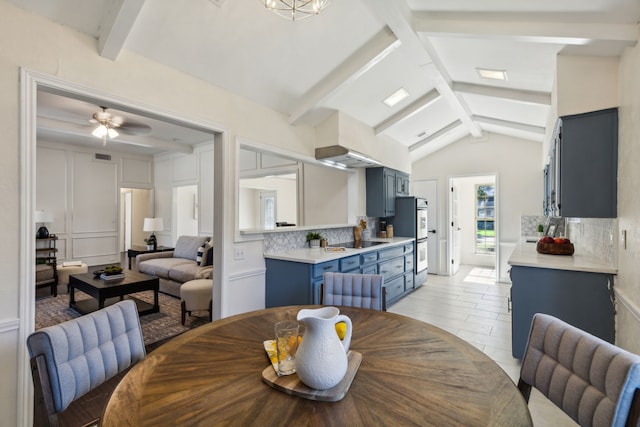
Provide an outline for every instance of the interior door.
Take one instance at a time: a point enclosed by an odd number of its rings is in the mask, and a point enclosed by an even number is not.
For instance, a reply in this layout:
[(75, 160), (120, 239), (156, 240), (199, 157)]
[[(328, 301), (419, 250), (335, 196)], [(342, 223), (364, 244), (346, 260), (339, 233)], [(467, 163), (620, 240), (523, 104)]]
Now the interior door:
[(427, 229), (428, 229), (427, 252), (429, 270), (428, 271), (429, 274), (442, 274), (441, 270), (439, 254), (440, 242), (445, 236), (441, 236), (438, 232), (439, 225), (438, 220), (438, 216), (439, 210), (437, 193), (438, 183), (438, 179), (430, 179), (428, 180), (416, 181), (412, 183), (413, 190), (413, 194), (417, 197), (426, 199), (428, 204)]
[(449, 241), (451, 242), (450, 249), (450, 275), (454, 275), (458, 272), (460, 265), (461, 252), (460, 239), (461, 229), (458, 220), (459, 214), (458, 210), (459, 210), (457, 197), (458, 193), (456, 186), (455, 181), (451, 179), (450, 192), (450, 235), (451, 237)]
[(262, 228), (267, 229), (271, 229), (275, 228), (276, 216), (277, 218), (276, 211), (277, 207), (276, 206), (277, 200), (276, 202), (277, 193), (274, 191), (264, 191), (260, 193), (260, 224)]

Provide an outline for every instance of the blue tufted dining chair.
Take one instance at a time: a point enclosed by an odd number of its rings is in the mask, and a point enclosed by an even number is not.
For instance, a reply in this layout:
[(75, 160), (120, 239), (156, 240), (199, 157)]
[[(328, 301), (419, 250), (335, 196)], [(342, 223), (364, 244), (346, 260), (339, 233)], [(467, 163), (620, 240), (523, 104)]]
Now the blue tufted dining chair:
[(35, 392), (34, 426), (58, 426), (58, 414), (65, 410), (72, 402), (144, 358), (146, 354), (136, 303), (130, 300), (125, 300), (90, 314), (33, 332), (27, 339)]
[(327, 305), (337, 305), (366, 308), (382, 311), (386, 311), (386, 295), (384, 285), (384, 276), (375, 274), (336, 273), (328, 272), (323, 274), (322, 297), (322, 304)]
[(550, 315), (537, 313), (533, 318), (528, 342), (522, 364), (518, 387), (528, 402), (531, 386), (537, 389), (581, 426), (637, 426), (640, 407), (640, 357), (568, 324)]

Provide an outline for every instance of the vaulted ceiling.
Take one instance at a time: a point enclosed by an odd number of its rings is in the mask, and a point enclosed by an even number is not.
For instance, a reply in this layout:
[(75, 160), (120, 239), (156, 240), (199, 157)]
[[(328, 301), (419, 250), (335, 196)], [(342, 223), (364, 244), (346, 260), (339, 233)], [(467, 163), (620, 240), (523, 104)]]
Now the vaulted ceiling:
[[(287, 115), (291, 124), (318, 125), (337, 109), (371, 127), (383, 139), (395, 140), (408, 147), (413, 161), (465, 136), (481, 137), (486, 131), (542, 142), (550, 112), (557, 55), (620, 55), (625, 47), (637, 44), (640, 7), (639, 0), (334, 0), (320, 15), (292, 23), (263, 8), (261, 0), (47, 0), (9, 0), (19, 6), (97, 38), (96, 54), (115, 61), (124, 48), (229, 90)], [(402, 87), (409, 95), (391, 108), (383, 100)], [(506, 71), (506, 80), (481, 78), (477, 69)], [(55, 102), (48, 110), (56, 111)]]

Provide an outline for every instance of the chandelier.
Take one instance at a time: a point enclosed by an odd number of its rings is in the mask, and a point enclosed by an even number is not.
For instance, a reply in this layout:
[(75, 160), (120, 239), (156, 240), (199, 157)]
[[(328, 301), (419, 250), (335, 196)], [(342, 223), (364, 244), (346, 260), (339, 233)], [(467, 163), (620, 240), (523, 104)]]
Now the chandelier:
[(285, 18), (289, 19), (293, 21), (307, 18), (313, 15), (317, 15), (328, 6), (331, 0), (262, 0), (266, 8)]

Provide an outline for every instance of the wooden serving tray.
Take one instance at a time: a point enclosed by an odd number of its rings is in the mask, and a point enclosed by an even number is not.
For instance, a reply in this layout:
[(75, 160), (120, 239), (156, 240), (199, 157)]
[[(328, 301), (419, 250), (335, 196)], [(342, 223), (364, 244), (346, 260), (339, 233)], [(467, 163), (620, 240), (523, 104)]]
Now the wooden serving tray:
[(536, 248), (537, 252), (542, 254), (561, 255), (572, 255), (574, 252), (574, 245), (571, 243), (555, 244), (557, 243), (545, 243), (539, 241)]
[(358, 352), (348, 351), (348, 365), (346, 374), (339, 384), (330, 389), (324, 390), (319, 390), (310, 388), (300, 381), (296, 374), (278, 377), (272, 365), (264, 369), (262, 373), (262, 378), (264, 382), (277, 390), (284, 392), (288, 394), (316, 401), (335, 402), (344, 398), (362, 361), (362, 354)]

